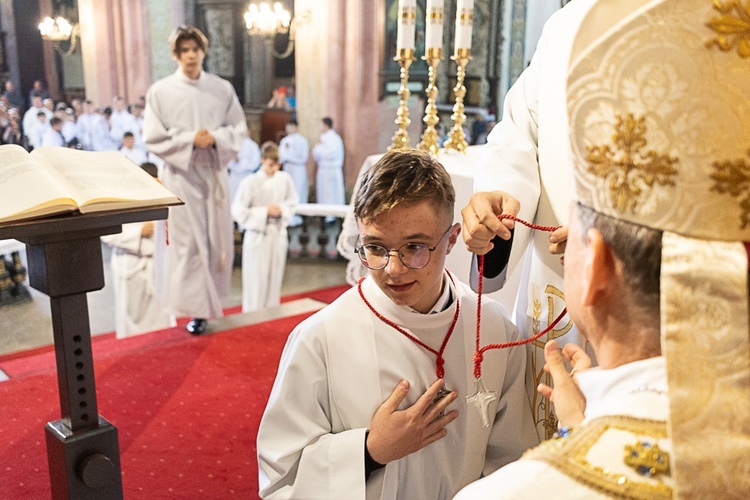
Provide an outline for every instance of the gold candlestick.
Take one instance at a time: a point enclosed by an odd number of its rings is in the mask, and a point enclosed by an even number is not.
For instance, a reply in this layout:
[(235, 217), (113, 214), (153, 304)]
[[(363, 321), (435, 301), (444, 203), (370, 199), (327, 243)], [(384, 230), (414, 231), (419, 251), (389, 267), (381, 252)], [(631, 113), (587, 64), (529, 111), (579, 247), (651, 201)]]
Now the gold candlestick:
[(409, 111), (407, 103), (410, 93), (408, 86), (408, 75), (409, 67), (415, 59), (413, 49), (399, 49), (398, 54), (394, 59), (399, 62), (401, 68), (400, 72), (401, 84), (398, 93), (400, 100), (395, 123), (398, 127), (397, 131), (392, 138), (393, 143), (389, 149), (399, 149), (409, 147), (410, 141), (407, 128), (411, 122), (409, 118)]
[(465, 74), (465, 68), (471, 58), (469, 48), (459, 48), (451, 59), (457, 62), (457, 83), (453, 90), (456, 98), (451, 117), (454, 123), (449, 133), (449, 138), (443, 146), (447, 149), (454, 149), (460, 152), (465, 152), (468, 145), (465, 134), (463, 129), (463, 125), (466, 120), (463, 101), (466, 93), (466, 88), (464, 84)]
[(428, 77), (429, 81), (426, 91), (428, 98), (423, 121), (427, 126), (422, 136), (422, 139), (417, 148), (428, 151), (433, 155), (437, 155), (439, 150), (438, 139), (438, 134), (435, 126), (439, 121), (437, 110), (436, 102), (438, 94), (438, 89), (436, 85), (436, 69), (442, 59), (442, 48), (428, 48), (425, 55), (421, 58), (429, 64)]

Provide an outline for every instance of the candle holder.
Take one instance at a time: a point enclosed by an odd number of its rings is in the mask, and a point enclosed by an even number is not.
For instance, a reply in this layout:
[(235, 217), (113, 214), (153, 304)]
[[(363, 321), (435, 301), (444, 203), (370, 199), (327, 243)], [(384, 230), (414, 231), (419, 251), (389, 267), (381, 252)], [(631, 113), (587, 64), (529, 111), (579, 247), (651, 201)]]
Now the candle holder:
[(436, 104), (438, 93), (438, 89), (436, 85), (436, 69), (442, 59), (442, 48), (428, 48), (425, 55), (421, 58), (429, 64), (428, 75), (428, 84), (426, 92), (428, 98), (423, 122), (427, 125), (420, 142), (417, 146), (417, 148), (428, 151), (433, 155), (437, 155), (439, 150), (438, 139), (438, 134), (435, 127), (439, 121)]
[(454, 149), (460, 152), (464, 152), (468, 146), (465, 134), (463, 129), (463, 125), (466, 120), (466, 116), (464, 113), (464, 97), (466, 93), (466, 88), (464, 84), (465, 74), (465, 67), (471, 59), (469, 48), (459, 48), (451, 58), (457, 65), (457, 82), (454, 88), (455, 98), (455, 102), (451, 118), (454, 124), (449, 133), (449, 137), (444, 146), (447, 149)]
[(397, 131), (392, 138), (393, 143), (389, 149), (400, 149), (410, 146), (410, 140), (407, 128), (411, 122), (409, 118), (409, 111), (407, 103), (410, 93), (408, 86), (408, 77), (409, 67), (415, 59), (414, 54), (414, 49), (399, 49), (398, 53), (394, 60), (398, 61), (401, 68), (400, 73), (401, 84), (398, 93), (400, 100), (395, 123), (398, 127)]

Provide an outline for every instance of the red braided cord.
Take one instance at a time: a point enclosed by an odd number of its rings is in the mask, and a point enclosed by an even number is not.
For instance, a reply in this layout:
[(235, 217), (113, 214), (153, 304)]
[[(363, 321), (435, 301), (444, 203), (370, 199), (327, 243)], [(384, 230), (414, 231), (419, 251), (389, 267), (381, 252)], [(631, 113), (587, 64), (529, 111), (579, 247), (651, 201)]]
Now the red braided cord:
[[(477, 319), (475, 349), (474, 360), (474, 375), (476, 379), (481, 378), (481, 366), (484, 352), (493, 349), (500, 349), (523, 345), (535, 341), (552, 330), (561, 320), (568, 310), (565, 307), (558, 317), (543, 330), (537, 334), (529, 338), (500, 344), (488, 344), (487, 346), (480, 348), (481, 314), (481, 302), (483, 290), (484, 258), (484, 254), (478, 257), (478, 280)], [(497, 217), (500, 219), (511, 219), (533, 229), (552, 232), (563, 226), (543, 226), (530, 223), (510, 214), (502, 214)]]
[(515, 216), (510, 214), (502, 214), (497, 217), (501, 220), (504, 219), (509, 219), (520, 223), (532, 229), (544, 231), (549, 232), (553, 232), (563, 226), (544, 226), (530, 223)]
[[(358, 291), (363, 301), (373, 313), (376, 317), (402, 334), (424, 349), (432, 353), (437, 356), (436, 365), (436, 374), (439, 379), (444, 378), (444, 360), (442, 355), (455, 328), (460, 312), (460, 301), (456, 296), (456, 310), (451, 324), (439, 350), (435, 350), (402, 328), (398, 325), (381, 314), (369, 303), (365, 297), (361, 285), (365, 278), (361, 278), (358, 283)], [(451, 282), (454, 282), (452, 275), (446, 270)]]

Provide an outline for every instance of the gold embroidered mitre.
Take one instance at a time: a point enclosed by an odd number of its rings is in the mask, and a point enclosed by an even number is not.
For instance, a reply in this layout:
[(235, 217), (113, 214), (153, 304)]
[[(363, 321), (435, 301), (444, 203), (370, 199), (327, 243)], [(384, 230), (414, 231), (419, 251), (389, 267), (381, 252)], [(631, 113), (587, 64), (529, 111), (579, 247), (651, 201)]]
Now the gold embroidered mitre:
[(595, 13), (610, 23), (582, 23), (574, 47), (567, 91), (576, 198), (580, 203), (609, 216), (663, 231), (661, 281), (662, 354), (667, 358), (671, 416), (669, 426), (673, 446), (672, 473), (678, 498), (750, 498), (750, 336), (748, 324), (748, 253), (742, 242), (750, 242), (750, 0), (635, 0), (623, 16), (623, 0), (598, 2)]

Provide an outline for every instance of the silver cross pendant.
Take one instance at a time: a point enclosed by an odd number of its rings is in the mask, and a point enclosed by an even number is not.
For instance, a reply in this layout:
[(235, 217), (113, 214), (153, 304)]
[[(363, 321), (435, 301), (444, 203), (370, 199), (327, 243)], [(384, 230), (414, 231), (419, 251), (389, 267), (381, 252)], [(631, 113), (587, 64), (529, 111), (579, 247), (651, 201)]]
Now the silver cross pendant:
[(467, 403), (476, 407), (482, 421), (483, 427), (488, 428), (490, 425), (489, 410), (489, 405), (494, 401), (499, 399), (496, 392), (488, 390), (480, 377), (474, 381), (475, 392), (474, 393), (466, 397)]

